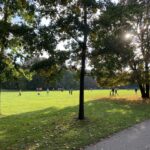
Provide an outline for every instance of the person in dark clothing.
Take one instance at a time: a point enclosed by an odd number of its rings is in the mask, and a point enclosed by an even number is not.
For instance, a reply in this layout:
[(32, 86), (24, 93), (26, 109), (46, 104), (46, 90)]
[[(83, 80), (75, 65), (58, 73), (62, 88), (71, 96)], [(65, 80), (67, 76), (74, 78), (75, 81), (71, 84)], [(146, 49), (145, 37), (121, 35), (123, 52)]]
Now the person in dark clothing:
[(136, 87), (135, 90), (135, 94), (137, 94), (138, 89)]
[(69, 94), (72, 95), (73, 94), (73, 90), (71, 89), (69, 89)]
[(113, 97), (114, 95), (115, 89), (113, 88), (112, 87), (111, 94)]

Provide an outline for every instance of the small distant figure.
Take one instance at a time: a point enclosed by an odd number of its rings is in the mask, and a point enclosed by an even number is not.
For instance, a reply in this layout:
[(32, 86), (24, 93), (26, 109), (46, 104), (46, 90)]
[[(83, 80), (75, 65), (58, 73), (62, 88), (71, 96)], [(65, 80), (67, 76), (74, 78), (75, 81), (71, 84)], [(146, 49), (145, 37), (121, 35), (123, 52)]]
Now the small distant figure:
[(73, 94), (73, 90), (71, 88), (71, 96)]
[(114, 89), (115, 95), (118, 95), (118, 90), (116, 89)]
[(110, 94), (110, 96), (114, 96), (115, 89), (113, 88), (112, 87)]
[(110, 96), (112, 96), (112, 91), (110, 91)]
[(137, 94), (138, 89), (136, 87), (135, 90), (135, 94)]
[(19, 92), (19, 96), (23, 95), (22, 94), (20, 89)]
[(40, 95), (40, 88), (36, 88), (37, 91), (37, 95)]
[(72, 95), (73, 94), (73, 90), (71, 89), (69, 89), (69, 94)]
[(49, 88), (47, 88), (47, 94), (49, 94)]

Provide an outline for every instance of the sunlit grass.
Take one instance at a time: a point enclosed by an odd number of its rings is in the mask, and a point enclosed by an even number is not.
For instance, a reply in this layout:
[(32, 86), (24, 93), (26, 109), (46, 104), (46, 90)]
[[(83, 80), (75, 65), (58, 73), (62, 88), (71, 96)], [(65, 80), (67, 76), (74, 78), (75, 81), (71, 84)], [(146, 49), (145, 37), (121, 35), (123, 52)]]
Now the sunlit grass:
[(69, 95), (69, 91), (59, 92), (50, 92), (48, 96), (46, 92), (42, 92), (39, 97), (36, 92), (23, 92), (22, 96), (18, 96), (18, 92), (2, 92), (2, 115), (0, 119), (0, 150), (51, 150), (78, 149), (94, 142), (98, 141), (102, 138), (106, 137), (112, 133), (117, 132), (134, 124), (150, 118), (150, 105), (148, 104), (137, 103), (136, 101), (140, 101), (140, 92), (136, 95), (133, 90), (118, 90), (119, 96), (109, 97), (110, 90), (96, 90), (94, 91), (85, 91), (85, 113), (86, 119), (82, 121), (77, 120), (78, 112), (79, 95), (78, 91), (74, 91), (73, 95)]
[[(79, 92), (74, 90), (73, 95), (69, 95), (69, 92), (67, 91), (62, 92), (58, 91), (52, 91), (48, 94), (47, 95), (46, 91), (41, 92), (39, 96), (38, 96), (36, 92), (22, 92), (22, 96), (18, 96), (18, 92), (3, 92), (1, 97), (2, 113), (3, 115), (7, 115), (18, 114), (20, 113), (33, 111), (50, 107), (56, 107), (59, 109), (69, 106), (75, 106), (79, 104)], [(138, 93), (137, 96), (134, 92), (134, 90), (119, 90), (118, 93), (120, 95), (116, 96), (111, 96), (110, 98), (110, 90), (89, 90), (85, 91), (85, 102), (102, 98), (121, 99), (133, 101), (136, 100), (140, 100), (140, 93)]]

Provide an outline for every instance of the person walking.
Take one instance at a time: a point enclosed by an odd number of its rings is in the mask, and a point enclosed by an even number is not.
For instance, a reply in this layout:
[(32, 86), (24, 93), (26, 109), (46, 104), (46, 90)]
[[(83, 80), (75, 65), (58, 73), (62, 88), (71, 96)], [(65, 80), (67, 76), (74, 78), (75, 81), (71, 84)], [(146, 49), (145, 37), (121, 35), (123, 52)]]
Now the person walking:
[(111, 96), (114, 96), (114, 93), (115, 89), (113, 87), (111, 91)]
[(135, 90), (135, 94), (137, 94), (138, 89), (136, 87)]

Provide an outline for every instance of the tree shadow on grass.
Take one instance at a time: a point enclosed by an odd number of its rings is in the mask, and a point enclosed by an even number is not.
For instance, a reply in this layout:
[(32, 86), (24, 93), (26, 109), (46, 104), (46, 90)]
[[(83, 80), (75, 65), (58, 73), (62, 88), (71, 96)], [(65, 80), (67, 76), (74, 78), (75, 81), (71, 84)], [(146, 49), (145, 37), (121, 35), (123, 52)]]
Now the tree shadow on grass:
[(14, 115), (0, 118), (0, 150), (33, 150), (31, 149), (50, 150), (77, 149), (84, 146), (94, 142), (111, 134), (148, 118), (150, 118), (150, 105), (142, 104), (131, 103), (119, 101), (108, 99), (104, 100), (103, 99), (90, 101), (85, 103), (85, 114), (87, 118), (83, 122), (76, 119), (78, 112), (78, 106), (68, 107), (61, 109), (55, 107), (51, 107), (42, 110)]

